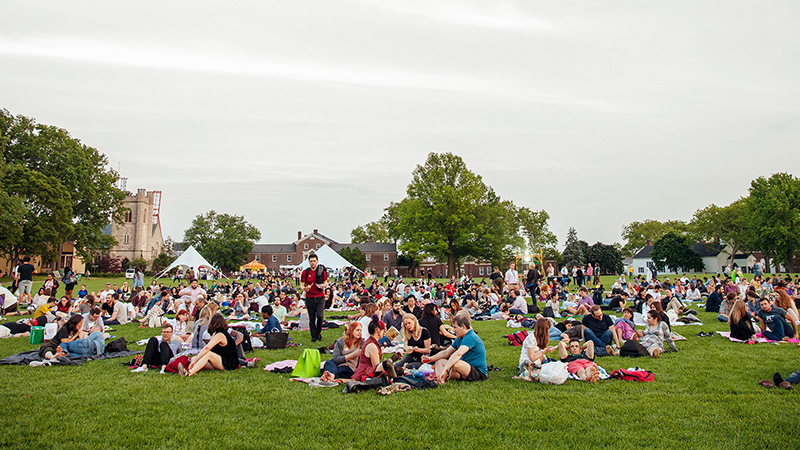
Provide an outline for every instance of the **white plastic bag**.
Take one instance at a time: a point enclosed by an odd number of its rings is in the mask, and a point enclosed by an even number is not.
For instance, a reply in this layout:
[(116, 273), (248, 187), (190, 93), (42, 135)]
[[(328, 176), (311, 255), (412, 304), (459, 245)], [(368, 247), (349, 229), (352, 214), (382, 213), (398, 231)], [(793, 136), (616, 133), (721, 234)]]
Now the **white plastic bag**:
[(51, 339), (56, 335), (57, 331), (57, 324), (55, 323), (46, 323), (44, 329), (44, 340), (47, 340)]
[(550, 362), (542, 365), (542, 367), (539, 373), (539, 383), (560, 385), (564, 383), (568, 377), (567, 364), (560, 362)]

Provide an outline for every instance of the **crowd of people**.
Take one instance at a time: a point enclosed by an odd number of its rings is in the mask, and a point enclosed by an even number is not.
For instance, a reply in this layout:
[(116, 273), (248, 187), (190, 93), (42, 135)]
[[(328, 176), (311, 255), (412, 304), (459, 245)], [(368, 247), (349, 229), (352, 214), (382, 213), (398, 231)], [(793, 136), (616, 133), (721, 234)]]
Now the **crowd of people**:
[[(32, 327), (54, 322), (60, 326), (55, 336), (42, 344), (39, 354), (45, 359), (102, 353), (105, 327), (133, 322), (162, 331), (147, 342), (140, 372), (157, 367), (162, 371), (188, 347), (197, 354), (178, 371), (190, 377), (201, 370), (233, 370), (244, 364), (241, 334), (228, 328), (228, 321), (253, 320), (262, 322), (254, 337), (293, 327), (310, 330), (312, 342), (323, 342), (324, 311), (357, 310), (348, 317), (342, 337), (329, 344), (333, 356), (325, 363), (323, 380), (350, 378), (361, 381), (379, 377), (394, 377), (428, 364), (434, 369), (433, 379), (442, 384), (448, 380), (482, 381), (488, 377), (485, 349), (471, 322), (478, 320), (500, 320), (517, 322), (534, 330), (523, 342), (517, 371), (520, 376), (534, 381), (543, 364), (559, 359), (581, 380), (596, 382), (600, 373), (594, 358), (620, 355), (622, 348), (634, 346), (653, 358), (678, 350), (671, 334), (671, 325), (678, 321), (686, 323), (698, 322), (695, 302), (705, 301), (705, 312), (716, 312), (720, 321), (729, 322), (732, 337), (748, 342), (759, 332), (770, 340), (798, 339), (797, 278), (757, 275), (753, 279), (688, 275), (656, 279), (621, 275), (608, 290), (599, 281), (600, 266), (555, 269), (551, 264), (542, 270), (532, 263), (523, 276), (512, 263), (504, 274), (497, 266), (487, 279), (477, 281), (466, 275), (443, 282), (423, 277), (406, 281), (403, 277), (358, 277), (355, 271), (329, 273), (312, 254), (309, 268), (294, 276), (263, 274), (255, 278), (201, 282), (194, 278), (171, 288), (153, 281), (148, 287), (137, 277), (131, 287), (108, 284), (99, 293), (87, 292), (85, 284), (73, 295), (74, 284), (58, 299), (58, 281), (50, 275), (35, 296), (29, 296), (33, 283), (26, 283), (28, 268), (18, 268), (18, 305), (2, 304), (4, 315), (31, 313), (32, 318), (2, 325), (0, 332), (12, 336), (25, 336)], [(387, 332), (403, 347), (392, 359), (385, 359), (382, 350), (393, 343)], [(25, 294), (30, 297), (27, 308), (20, 308)]]

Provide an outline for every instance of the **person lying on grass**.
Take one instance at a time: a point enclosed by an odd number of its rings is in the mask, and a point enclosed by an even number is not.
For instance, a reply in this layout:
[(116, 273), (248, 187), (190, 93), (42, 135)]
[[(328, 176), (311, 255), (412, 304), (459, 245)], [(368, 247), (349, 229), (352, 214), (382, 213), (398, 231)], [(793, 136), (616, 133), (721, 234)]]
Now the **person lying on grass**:
[(636, 330), (640, 338), (640, 343), (646, 348), (651, 357), (656, 358), (664, 351), (664, 342), (667, 342), (672, 352), (677, 352), (677, 348), (672, 338), (668, 325), (662, 321), (659, 312), (654, 309), (648, 312), (646, 320), (647, 324), (645, 330)]
[(381, 346), (378, 341), (383, 337), (385, 330), (385, 324), (379, 320), (377, 314), (373, 314), (367, 328), (369, 333), (369, 337), (363, 341), (357, 365), (352, 378), (358, 381), (364, 381), (368, 378), (379, 376), (382, 372), (386, 372), (390, 377), (394, 378), (396, 373), (390, 359), (381, 362), (382, 354)]
[(556, 324), (555, 328), (561, 332), (560, 336), (560, 340), (569, 342), (570, 339), (576, 338), (580, 340), (584, 340), (583, 332), (584, 328), (580, 321), (569, 319), (563, 321)]
[(452, 345), (445, 350), (438, 353), (432, 357), (425, 356), (421, 359), (423, 363), (434, 363), (438, 383), (443, 384), (448, 380), (481, 381), (487, 379), (487, 373), (486, 354), (484, 344), (471, 327), (470, 316), (466, 311), (461, 311), (451, 318), (451, 322), (456, 338)]
[(785, 310), (781, 308), (772, 305), (768, 297), (765, 297), (760, 300), (760, 305), (761, 309), (758, 314), (763, 336), (768, 339), (776, 341), (787, 341), (793, 337), (797, 337), (797, 326), (791, 320), (787, 321), (786, 318), (787, 314)]
[(600, 373), (597, 365), (594, 361), (595, 353), (594, 343), (590, 340), (586, 340), (583, 346), (577, 338), (571, 338), (568, 342), (564, 340), (559, 342), (558, 347), (559, 355), (561, 362), (566, 363), (568, 372), (577, 375), (580, 380), (593, 383), (599, 379)]
[(323, 370), (322, 379), (326, 381), (332, 381), (338, 378), (349, 378), (353, 376), (358, 363), (361, 352), (361, 346), (363, 342), (362, 335), (362, 325), (358, 322), (352, 322), (348, 325), (345, 336), (344, 336), (335, 341), (332, 358), (325, 362)]
[(142, 361), (142, 365), (138, 368), (132, 370), (131, 372), (138, 373), (147, 371), (149, 367), (160, 367), (160, 373), (165, 373), (165, 368), (170, 361), (182, 348), (182, 340), (175, 335), (173, 325), (166, 321), (162, 326), (161, 333), (161, 341), (156, 337), (152, 337), (148, 339)]
[(799, 369), (791, 374), (785, 379), (777, 372), (773, 375), (773, 380), (761, 380), (759, 384), (767, 388), (780, 387), (787, 390), (793, 390), (796, 384), (800, 383), (800, 369)]
[(518, 365), (518, 375), (521, 377), (527, 368), (529, 375), (535, 378), (527, 381), (538, 381), (538, 374), (541, 368), (545, 354), (553, 351), (556, 347), (548, 346), (551, 323), (547, 318), (542, 317), (537, 319), (532, 332), (526, 338), (523, 342)]
[(23, 319), (16, 322), (6, 322), (0, 325), (0, 337), (25, 337), (30, 336), (30, 330), (32, 326), (45, 326), (47, 322), (46, 316), (42, 316), (37, 319)]
[(88, 334), (82, 331), (84, 317), (80, 315), (75, 315), (70, 318), (57, 332), (55, 336), (51, 339), (43, 342), (39, 350), (39, 356), (45, 359), (51, 360), (61, 356), (68, 356), (73, 353), (76, 356), (90, 356), (102, 354), (105, 349), (105, 345), (104, 338), (101, 332), (96, 331)]
[(191, 376), (202, 370), (235, 370), (239, 368), (240, 364), (236, 348), (236, 343), (233, 337), (229, 334), (227, 320), (220, 314), (214, 314), (212, 317), (208, 327), (208, 331), (212, 336), (210, 341), (203, 348), (198, 355), (192, 358), (188, 368), (184, 368), (182, 364), (179, 364), (178, 369), (180, 375), (185, 376)]

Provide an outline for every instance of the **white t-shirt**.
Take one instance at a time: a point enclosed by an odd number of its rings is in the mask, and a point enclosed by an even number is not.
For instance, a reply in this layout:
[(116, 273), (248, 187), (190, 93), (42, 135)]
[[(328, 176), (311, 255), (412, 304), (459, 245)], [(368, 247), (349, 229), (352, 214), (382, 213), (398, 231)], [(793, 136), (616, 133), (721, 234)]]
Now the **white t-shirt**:
[(114, 305), (113, 309), (117, 315), (116, 319), (118, 320), (120, 324), (125, 324), (129, 322), (128, 313), (128, 308), (127, 304), (118, 301)]
[(519, 278), (518, 274), (515, 270), (509, 269), (505, 274), (505, 280), (507, 284), (519, 284)]
[(258, 311), (261, 312), (262, 308), (265, 306), (269, 305), (269, 300), (266, 296), (262, 295), (256, 298), (255, 297), (254, 302), (258, 304)]
[(534, 333), (530, 332), (524, 341), (522, 345), (520, 357), (518, 366), (526, 362), (530, 361), (528, 353), (528, 348), (533, 348), (535, 352), (541, 351), (535, 338)]

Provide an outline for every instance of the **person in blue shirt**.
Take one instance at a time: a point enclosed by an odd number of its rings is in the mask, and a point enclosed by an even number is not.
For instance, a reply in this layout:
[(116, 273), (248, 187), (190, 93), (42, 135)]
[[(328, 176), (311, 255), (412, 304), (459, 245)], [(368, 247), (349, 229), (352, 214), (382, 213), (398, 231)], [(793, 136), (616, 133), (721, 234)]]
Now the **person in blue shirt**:
[(263, 321), (263, 327), (259, 331), (259, 333), (254, 333), (253, 336), (262, 336), (267, 333), (272, 332), (282, 332), (282, 329), (279, 320), (273, 316), (273, 307), (270, 305), (264, 305), (261, 310)]
[(432, 357), (423, 356), (422, 362), (435, 364), (435, 371), (438, 383), (442, 384), (449, 380), (479, 381), (486, 380), (488, 370), (486, 362), (486, 354), (484, 344), (471, 327), (470, 315), (465, 311), (459, 311), (451, 320), (456, 338), (451, 346), (446, 350), (438, 353)]
[(88, 292), (85, 284), (82, 284), (81, 288), (78, 292), (78, 298), (80, 299), (84, 299), (88, 294)]

